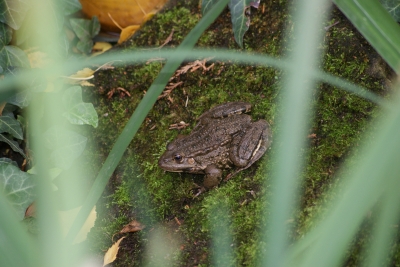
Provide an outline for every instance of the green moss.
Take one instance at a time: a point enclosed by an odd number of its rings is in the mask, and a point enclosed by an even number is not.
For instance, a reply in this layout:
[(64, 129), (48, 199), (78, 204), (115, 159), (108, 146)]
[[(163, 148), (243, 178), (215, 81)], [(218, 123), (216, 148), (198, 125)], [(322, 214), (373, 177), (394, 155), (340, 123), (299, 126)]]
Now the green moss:
[[(121, 245), (121, 254), (115, 266), (140, 266), (143, 262), (143, 250), (149, 237), (150, 230), (160, 222), (164, 224), (181, 222), (176, 231), (182, 235), (180, 242), (180, 263), (176, 266), (209, 266), (213, 252), (210, 246), (211, 233), (214, 226), (210, 224), (209, 210), (224, 202), (227, 206), (235, 258), (233, 265), (246, 266), (255, 266), (262, 252), (259, 231), (265, 223), (262, 215), (269, 189), (263, 187), (269, 177), (265, 175), (272, 163), (268, 154), (250, 168), (235, 176), (215, 189), (193, 198), (194, 183), (201, 183), (203, 176), (184, 173), (168, 173), (160, 169), (157, 163), (167, 144), (179, 134), (188, 134), (196, 123), (196, 118), (211, 107), (229, 101), (247, 101), (253, 104), (252, 116), (254, 120), (262, 118), (267, 120), (275, 131), (275, 116), (278, 109), (276, 102), (279, 98), (281, 70), (256, 66), (242, 66), (232, 63), (213, 62), (215, 66), (207, 71), (201, 69), (183, 74), (173, 81), (183, 81), (183, 86), (175, 88), (170, 95), (157, 101), (124, 156), (99, 204), (99, 218), (89, 237), (96, 244), (92, 250), (101, 255), (112, 244), (111, 237), (121, 229), (124, 224), (136, 219), (147, 226), (142, 232), (129, 234)], [(295, 216), (296, 226), (293, 235), (294, 240), (311, 227), (311, 218), (320, 211), (319, 203), (325, 200), (324, 191), (335, 184), (334, 176), (340, 164), (357, 144), (369, 120), (376, 112), (373, 104), (358, 97), (322, 83), (315, 97), (315, 114), (310, 131), (310, 156), (304, 174), (302, 209)], [(100, 95), (96, 104), (100, 118), (99, 127), (94, 133), (102, 159), (106, 157), (115, 140), (142, 97), (162, 68), (162, 63), (154, 63), (98, 72), (96, 76)], [(341, 21), (326, 32), (326, 42), (322, 67), (327, 71), (362, 85), (380, 94), (384, 94), (388, 83), (386, 78), (383, 64), (376, 66), (378, 56), (339, 11), (335, 9), (332, 21)], [(137, 49), (142, 46), (161, 46), (174, 28), (172, 41), (166, 46), (177, 46), (199, 19), (198, 5), (179, 1), (178, 6), (155, 16), (128, 45)], [(284, 2), (275, 2), (263, 5), (252, 13), (250, 30), (246, 33), (244, 43), (246, 50), (279, 56), (285, 50), (282, 46), (283, 25), (291, 22)], [(229, 13), (225, 12), (202, 36), (197, 45), (239, 49), (233, 38)], [(181, 130), (168, 130), (169, 125), (185, 120), (190, 126)], [(110, 99), (105, 94), (120, 86), (130, 92), (130, 97), (116, 90)]]

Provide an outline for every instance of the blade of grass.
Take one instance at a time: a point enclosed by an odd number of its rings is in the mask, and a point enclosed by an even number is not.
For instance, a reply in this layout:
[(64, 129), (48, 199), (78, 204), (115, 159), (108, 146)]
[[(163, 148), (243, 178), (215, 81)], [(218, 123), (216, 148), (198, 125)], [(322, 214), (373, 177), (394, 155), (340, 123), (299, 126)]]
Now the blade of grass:
[(118, 138), (100, 171), (89, 193), (87, 198), (71, 228), (67, 235), (66, 240), (69, 244), (73, 240), (89, 214), (92, 208), (100, 197), (108, 181), (123, 155), (125, 150), (133, 138), (141, 124), (163, 90), (168, 83), (169, 79), (181, 64), (185, 58), (180, 53), (179, 49), (188, 49), (193, 47), (202, 34), (220, 14), (228, 3), (228, 0), (222, 0), (215, 4), (212, 8), (191, 31), (183, 41), (176, 51), (171, 53), (166, 64), (150, 87), (148, 91), (129, 120), (127, 124)]
[(341, 0), (334, 0), (334, 2), (358, 30), (398, 75), (400, 72), (400, 27), (378, 1)]
[[(180, 50), (180, 55), (188, 60), (194, 60), (201, 58), (214, 57), (214, 60), (227, 61), (235, 60), (239, 64), (253, 65), (257, 64), (284, 70), (289, 70), (292, 66), (288, 60), (284, 60), (261, 54), (229, 51), (221, 49), (207, 50), (196, 49), (194, 50)], [(90, 59), (88, 62), (76, 61), (71, 61), (63, 66), (71, 73), (86, 66), (89, 64), (100, 65), (111, 61), (116, 66), (121, 65), (123, 66), (129, 63), (138, 63), (145, 62), (150, 59), (156, 57), (167, 58), (174, 52), (168, 49), (164, 49), (156, 52), (154, 51), (127, 52), (123, 54), (111, 53)], [(312, 70), (313, 77), (319, 81), (327, 83), (357, 95), (383, 107), (387, 105), (387, 101), (381, 97), (373, 93), (362, 87), (341, 78), (319, 70)], [(9, 90), (6, 88), (12, 88), (13, 85), (21, 83), (21, 80), (26, 80), (28, 81), (43, 75), (44, 70), (33, 70), (29, 71), (22, 71), (18, 78), (12, 77), (5, 77), (0, 86), (0, 99), (5, 100), (14, 94), (16, 90)], [(54, 73), (62, 73), (54, 65), (51, 70), (54, 70)], [(3, 98), (3, 92), (8, 94)]]
[(25, 227), (21, 223), (17, 217), (15, 212), (2, 192), (0, 192), (0, 256), (0, 266), (31, 266), (37, 266), (39, 253), (32, 239), (28, 234)]
[[(328, 194), (336, 197), (323, 209), (328, 211), (324, 216), (306, 236), (295, 244), (292, 251), (289, 255), (289, 267), (296, 262), (296, 266), (338, 266), (346, 254), (349, 244), (358, 232), (360, 226), (368, 212), (372, 210), (383, 195), (398, 194), (397, 190), (390, 190), (391, 186), (399, 184), (398, 178), (399, 168), (398, 160), (400, 156), (400, 140), (397, 135), (400, 130), (400, 106), (395, 104), (383, 114), (379, 119), (372, 123), (371, 131), (380, 131), (374, 133), (372, 138), (364, 139), (356, 165), (352, 160), (351, 167), (345, 168), (347, 173), (338, 179), (344, 183)], [(395, 217), (387, 216), (384, 222), (379, 226), (392, 224)], [(391, 203), (392, 212), (396, 213), (398, 207), (397, 203)], [(398, 93), (395, 97), (395, 103), (400, 103), (400, 96)], [(386, 227), (382, 235), (387, 236), (390, 229)], [(394, 196), (385, 196), (392, 200)]]
[[(304, 0), (297, 3), (294, 21), (295, 27), (294, 36), (290, 46), (292, 51), (289, 56), (293, 66), (287, 72), (284, 78), (284, 85), (282, 91), (282, 99), (280, 103), (281, 110), (277, 119), (277, 127), (276, 140), (272, 149), (276, 149), (272, 161), (277, 163), (273, 167), (270, 185), (271, 196), (267, 205), (271, 207), (270, 212), (266, 211), (267, 226), (263, 228), (267, 248), (263, 260), (263, 265), (273, 267), (284, 266), (285, 252), (288, 248), (288, 234), (291, 229), (287, 221), (291, 219), (294, 208), (297, 204), (298, 186), (301, 181), (301, 176), (304, 160), (301, 155), (306, 146), (306, 139), (311, 108), (312, 97), (316, 84), (311, 71), (317, 67), (321, 52), (318, 47), (322, 41), (321, 27), (324, 18), (323, 14), (327, 11), (329, 1), (313, 0)], [(287, 28), (287, 34), (290, 35), (291, 29)], [(320, 10), (316, 14), (315, 10)]]
[(370, 249), (366, 249), (364, 252), (366, 260), (363, 266), (369, 267), (380, 266), (386, 266), (390, 263), (387, 259), (393, 240), (397, 237), (398, 227), (395, 227), (398, 223), (400, 215), (398, 208), (398, 203), (400, 203), (400, 194), (397, 192), (400, 187), (400, 179), (394, 179), (395, 183), (391, 184), (387, 187), (387, 194), (382, 195), (382, 202), (379, 213), (372, 215), (376, 217), (376, 224), (374, 227), (371, 240)]

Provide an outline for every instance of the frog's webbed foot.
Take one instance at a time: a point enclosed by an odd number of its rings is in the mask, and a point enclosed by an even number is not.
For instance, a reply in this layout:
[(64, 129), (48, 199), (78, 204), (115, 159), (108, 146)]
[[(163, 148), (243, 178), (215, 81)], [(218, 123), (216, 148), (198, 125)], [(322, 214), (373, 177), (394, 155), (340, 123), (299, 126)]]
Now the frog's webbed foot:
[[(208, 190), (203, 186), (200, 186), (196, 184), (195, 183), (195, 187), (190, 190), (193, 192), (193, 198), (199, 197), (198, 196)], [(197, 190), (197, 193), (194, 193), (195, 190)]]

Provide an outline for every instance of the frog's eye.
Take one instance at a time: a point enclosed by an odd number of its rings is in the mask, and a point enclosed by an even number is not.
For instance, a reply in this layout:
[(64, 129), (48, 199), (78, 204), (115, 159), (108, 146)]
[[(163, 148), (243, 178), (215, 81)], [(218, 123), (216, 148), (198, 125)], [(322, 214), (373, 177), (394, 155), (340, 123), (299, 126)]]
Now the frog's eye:
[(174, 160), (179, 163), (181, 163), (183, 161), (183, 157), (179, 154), (175, 154), (177, 155), (174, 155)]

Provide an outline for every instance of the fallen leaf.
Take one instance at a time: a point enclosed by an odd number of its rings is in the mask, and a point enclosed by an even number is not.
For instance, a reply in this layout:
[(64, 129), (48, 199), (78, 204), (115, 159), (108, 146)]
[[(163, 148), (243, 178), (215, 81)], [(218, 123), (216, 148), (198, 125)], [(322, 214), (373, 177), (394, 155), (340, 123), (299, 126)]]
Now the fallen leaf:
[(120, 37), (117, 43), (120, 44), (124, 42), (130, 38), (140, 27), (140, 25), (134, 25), (123, 28), (122, 27)]
[(74, 74), (73, 74), (67, 77), (70, 79), (75, 80), (86, 80), (91, 79), (95, 76), (93, 75), (96, 72), (89, 68), (85, 68), (82, 70), (80, 70)]
[(122, 237), (109, 248), (104, 256), (103, 265), (104, 266), (115, 261), (119, 248), (119, 246), (120, 242), (126, 237)]
[(36, 51), (28, 50), (27, 53), (31, 68), (42, 68), (48, 66), (51, 62), (50, 58), (45, 53), (40, 51)]
[(36, 208), (35, 203), (32, 203), (26, 210), (25, 214), (25, 218), (30, 217), (35, 217), (36, 213)]
[(134, 220), (129, 223), (130, 224), (125, 225), (119, 233), (127, 233), (136, 232), (141, 230), (145, 228), (146, 227), (139, 222), (135, 220)]
[[(59, 211), (59, 216), (61, 224), (61, 229), (64, 236), (65, 236), (71, 227), (73, 222), (75, 219), (81, 207), (79, 207), (74, 209), (66, 211)], [(93, 207), (93, 208), (89, 215), (84, 224), (75, 238), (73, 243), (76, 244), (86, 240), (87, 236), (87, 234), (94, 225), (96, 218), (97, 218), (96, 207)]]
[(112, 48), (112, 45), (110, 43), (104, 42), (97, 42), (93, 45), (92, 49), (92, 53), (93, 52), (91, 56), (96, 56), (103, 53), (108, 50)]
[(126, 0), (122, 1), (104, 0), (80, 0), (83, 13), (90, 18), (94, 16), (98, 16), (102, 29), (105, 31), (118, 32), (121, 27), (117, 27), (115, 23), (110, 18), (107, 14), (110, 13), (117, 23), (124, 28), (133, 25), (141, 25), (154, 14), (161, 10), (167, 0)]

